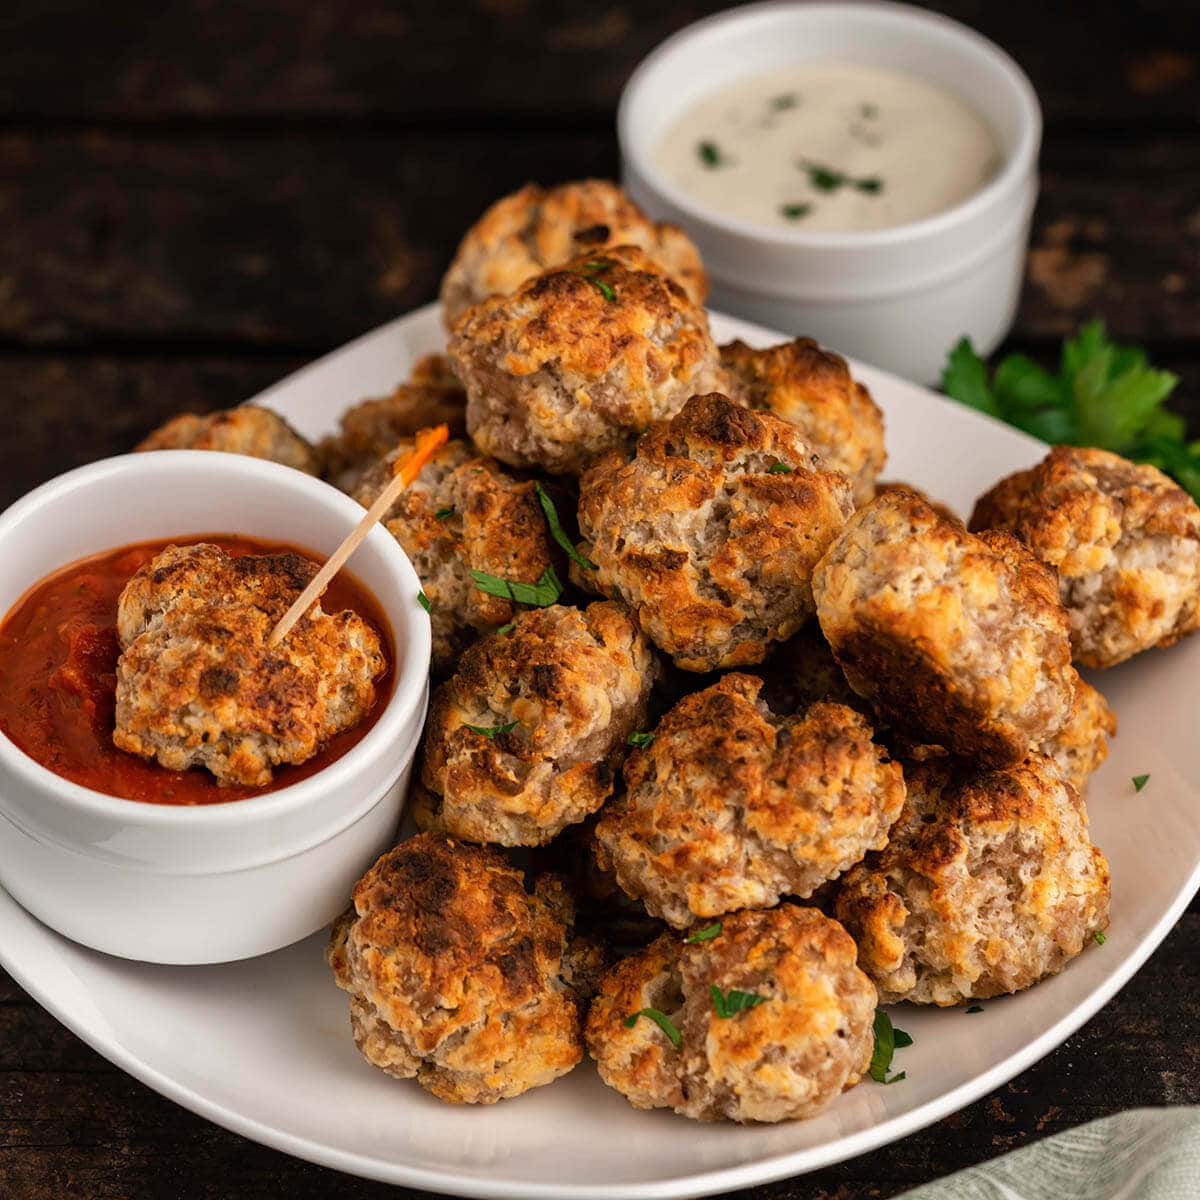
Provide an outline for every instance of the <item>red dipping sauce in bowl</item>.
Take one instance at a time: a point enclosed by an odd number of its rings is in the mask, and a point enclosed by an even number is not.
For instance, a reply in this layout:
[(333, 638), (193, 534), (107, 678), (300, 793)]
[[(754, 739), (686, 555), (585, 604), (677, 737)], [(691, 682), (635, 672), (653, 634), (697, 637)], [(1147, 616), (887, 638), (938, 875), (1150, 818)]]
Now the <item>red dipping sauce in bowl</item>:
[(221, 786), (203, 767), (180, 773), (115, 748), (112, 741), (119, 646), (116, 628), (117, 600), (131, 576), (170, 544), (213, 543), (235, 556), (295, 553), (319, 563), (321, 559), (298, 546), (226, 534), (207, 534), (128, 545), (73, 562), (36, 583), (13, 607), (0, 625), (0, 731), (28, 756), (61, 777), (110, 796), (164, 805), (204, 805), (233, 801), (287, 787), (318, 772), (362, 741), (387, 705), (391, 693), (395, 655), (388, 624), (374, 596), (345, 570), (333, 579), (321, 602), (327, 613), (350, 608), (375, 628), (389, 665), (375, 685), (376, 697), (367, 718), (332, 738), (317, 755), (302, 764), (277, 766), (272, 782), (264, 787)]

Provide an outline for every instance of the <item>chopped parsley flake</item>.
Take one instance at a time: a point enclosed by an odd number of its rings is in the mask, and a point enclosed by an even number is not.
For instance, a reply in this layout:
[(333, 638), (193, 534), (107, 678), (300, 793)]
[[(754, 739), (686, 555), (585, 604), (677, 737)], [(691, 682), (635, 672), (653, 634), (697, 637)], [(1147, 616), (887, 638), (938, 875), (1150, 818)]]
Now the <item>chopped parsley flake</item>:
[(496, 726), (489, 727), (473, 725), (464, 722), (465, 727), (475, 733), (490, 739), (494, 739), (497, 735), (510, 732), (520, 724), (519, 720), (515, 720), (508, 723)]
[(780, 206), (780, 212), (783, 217), (789, 220), (798, 220), (810, 214), (813, 206), (808, 203), (789, 203)]
[(774, 462), (767, 473), (772, 474), (783, 474), (792, 473), (794, 468), (790, 465), (782, 462)]
[(502, 636), (511, 632), (515, 627), (513, 623), (508, 623), (496, 630), (496, 636)]
[(454, 507), (449, 507), (438, 510), (435, 514), (435, 518), (440, 521), (445, 520), (454, 515), (455, 510)]
[(535, 485), (535, 490), (553, 539), (567, 554), (569, 558), (579, 566), (587, 570), (598, 570), (597, 565), (581, 553), (578, 550), (562, 528), (555, 504), (539, 480)]
[(867, 177), (855, 179), (838, 170), (803, 159), (797, 166), (808, 173), (810, 185), (820, 191), (833, 192), (845, 186), (850, 186), (864, 193), (877, 194), (883, 190), (883, 181), (877, 177)]
[(646, 732), (634, 731), (629, 734), (626, 740), (628, 745), (638, 748), (647, 748), (655, 741), (655, 734), (652, 732)]
[(431, 613), (432, 609), (431, 603), (426, 594), (422, 591), (420, 591), (417, 598), (420, 605), (427, 613)]
[(470, 574), (477, 588), (486, 594), (537, 607), (547, 607), (556, 603), (562, 592), (563, 586), (552, 566), (547, 568), (534, 584), (518, 581), (509, 581), (482, 571), (471, 569)]
[(894, 1027), (888, 1014), (881, 1009), (877, 1009), (873, 1025), (874, 1039), (874, 1047), (868, 1071), (871, 1078), (879, 1083), (888, 1084), (900, 1081), (906, 1077), (904, 1072), (888, 1077), (895, 1050), (912, 1045), (912, 1038), (904, 1031)]
[(1094, 934), (1094, 939), (1098, 945), (1103, 946), (1107, 940), (1105, 934), (1101, 931), (1096, 931)]
[(799, 105), (799, 99), (795, 93), (785, 93), (773, 96), (769, 102), (770, 109), (777, 112), (792, 109)]
[(615, 302), (617, 298), (615, 290), (611, 285), (597, 276), (607, 271), (615, 265), (614, 261), (610, 259), (595, 259), (585, 262), (581, 267), (573, 269), (571, 273), (579, 275), (597, 289), (608, 302)]
[(767, 997), (737, 989), (733, 989), (723, 994), (718, 986), (714, 984), (709, 988), (717, 1018), (729, 1019), (766, 1001)]
[(877, 105), (870, 103), (865, 103), (860, 106), (859, 112), (861, 116), (866, 119), (873, 119), (878, 116), (879, 111)]
[(1149, 780), (1150, 774), (1143, 774), (1132, 777), (1132, 782), (1136, 792), (1140, 792), (1145, 787)]
[(718, 936), (722, 931), (722, 922), (718, 921), (693, 932), (688, 935), (685, 939), (685, 944), (698, 943), (711, 940)]
[(682, 1041), (682, 1034), (667, 1015), (654, 1008), (645, 1008), (631, 1014), (624, 1019), (623, 1023), (626, 1028), (633, 1028), (640, 1017), (645, 1017), (655, 1022), (676, 1048), (680, 1048)]
[(720, 149), (715, 142), (706, 140), (697, 144), (696, 151), (703, 165), (709, 168), (715, 168), (725, 164), (728, 160), (724, 158)]

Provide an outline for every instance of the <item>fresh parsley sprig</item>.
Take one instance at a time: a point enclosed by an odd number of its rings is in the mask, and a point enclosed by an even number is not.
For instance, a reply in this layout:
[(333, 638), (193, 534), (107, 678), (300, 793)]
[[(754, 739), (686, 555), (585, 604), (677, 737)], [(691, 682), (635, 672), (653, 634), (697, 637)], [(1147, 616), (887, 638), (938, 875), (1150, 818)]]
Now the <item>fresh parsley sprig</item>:
[(1163, 406), (1179, 381), (1175, 374), (1151, 367), (1143, 349), (1110, 341), (1102, 321), (1093, 319), (1063, 343), (1057, 373), (1049, 371), (1020, 353), (1003, 358), (992, 373), (966, 337), (950, 351), (940, 384), (949, 397), (1021, 429), (1049, 443), (1101, 448), (1155, 466), (1172, 476), (1191, 495), (1200, 500), (1200, 441), (1186, 441), (1184, 419)]
[(581, 553), (575, 546), (562, 528), (555, 503), (539, 480), (535, 485), (535, 491), (553, 539), (567, 554), (572, 561), (585, 570), (598, 570), (597, 565)]
[(905, 1071), (888, 1077), (895, 1050), (911, 1045), (913, 1039), (904, 1031), (894, 1027), (887, 1012), (878, 1008), (873, 1023), (874, 1047), (868, 1071), (871, 1078), (877, 1082), (887, 1084), (895, 1083), (907, 1077)]
[(635, 731), (628, 734), (626, 740), (628, 745), (637, 748), (646, 748), (653, 744), (655, 737), (654, 732)]

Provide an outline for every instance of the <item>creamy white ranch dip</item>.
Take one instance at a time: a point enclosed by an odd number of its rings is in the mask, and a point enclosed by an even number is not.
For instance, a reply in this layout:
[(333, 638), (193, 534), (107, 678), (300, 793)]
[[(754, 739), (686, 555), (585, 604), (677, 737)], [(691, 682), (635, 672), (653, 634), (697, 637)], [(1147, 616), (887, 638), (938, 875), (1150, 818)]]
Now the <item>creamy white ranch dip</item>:
[(798, 65), (746, 78), (695, 103), (670, 129), (656, 150), (657, 165), (682, 189), (711, 209), (758, 224), (808, 230), (868, 230), (895, 226), (945, 210), (978, 191), (999, 169), (1002, 159), (996, 136), (984, 120), (957, 96), (921, 78), (897, 71), (849, 64), (822, 63)]

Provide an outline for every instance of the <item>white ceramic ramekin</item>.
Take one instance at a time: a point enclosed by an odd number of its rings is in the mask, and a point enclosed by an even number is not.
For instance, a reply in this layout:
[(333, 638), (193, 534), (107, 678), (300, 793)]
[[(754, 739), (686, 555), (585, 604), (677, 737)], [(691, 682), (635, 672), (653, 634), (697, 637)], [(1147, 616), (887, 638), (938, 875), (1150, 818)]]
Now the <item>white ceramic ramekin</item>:
[[(953, 20), (914, 7), (888, 3), (751, 3), (696, 23), (667, 40), (640, 64), (624, 90), (617, 117), (625, 188), (651, 215), (683, 225), (698, 245), (713, 283), (712, 306), (774, 328), (810, 335), (850, 355), (919, 382), (935, 381), (950, 347), (966, 333), (983, 352), (991, 351), (1010, 328), (1020, 292), (1030, 222), (1037, 191), (1036, 165), (1041, 135), (1040, 108), (1029, 80), (1012, 59), (988, 40)], [(923, 76), (960, 95), (989, 122), (1001, 143), (1005, 163), (991, 182), (965, 202), (926, 219), (879, 231), (837, 233), (765, 228), (711, 211), (664, 176), (654, 162), (654, 149), (665, 132), (691, 103), (746, 76), (811, 60), (849, 62), (901, 70)]]
[[(372, 591), (390, 621), (398, 653), (392, 697), (377, 722), (358, 744), (323, 770), (289, 787), (261, 796), (211, 806), (171, 807), (114, 798), (68, 782), (39, 765), (0, 734), (0, 883), (35, 916), (73, 940), (114, 955), (159, 963), (194, 964), (236, 960), (280, 948), (318, 930), (346, 906), (353, 882), (395, 836), (427, 700), (430, 641), (429, 619), (418, 604), (419, 579), (397, 542), (377, 526), (354, 555), (349, 568)], [(57, 568), (82, 557), (130, 543), (208, 533), (232, 533), (293, 543), (323, 554), (333, 550), (361, 517), (361, 507), (328, 485), (289, 468), (247, 457), (196, 451), (164, 451), (108, 459), (63, 475), (35, 490), (0, 516), (0, 613), (6, 613), (27, 588)]]

